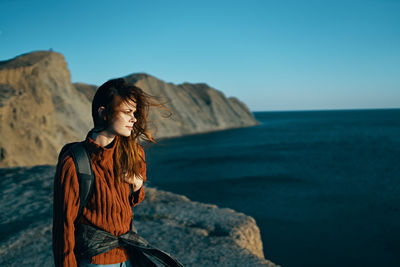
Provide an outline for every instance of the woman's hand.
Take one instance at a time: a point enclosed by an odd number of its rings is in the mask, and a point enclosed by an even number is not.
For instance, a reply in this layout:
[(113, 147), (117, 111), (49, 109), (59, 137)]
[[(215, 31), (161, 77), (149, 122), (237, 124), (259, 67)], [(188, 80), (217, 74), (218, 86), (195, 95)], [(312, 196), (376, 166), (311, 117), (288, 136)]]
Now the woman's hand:
[(136, 175), (133, 176), (135, 177), (127, 177), (127, 176), (125, 173), (124, 181), (128, 183), (133, 185), (133, 191), (135, 192), (141, 188), (143, 184), (143, 180), (142, 176), (136, 177)]

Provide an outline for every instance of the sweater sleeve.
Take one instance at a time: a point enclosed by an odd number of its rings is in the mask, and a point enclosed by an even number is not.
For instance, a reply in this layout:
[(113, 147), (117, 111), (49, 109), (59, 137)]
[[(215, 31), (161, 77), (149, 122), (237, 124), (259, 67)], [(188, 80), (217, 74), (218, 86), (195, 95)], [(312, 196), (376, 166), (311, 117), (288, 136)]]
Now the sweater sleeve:
[[(135, 206), (144, 200), (145, 195), (144, 186), (142, 185), (140, 189), (135, 192), (133, 192), (133, 195), (131, 199), (131, 206), (133, 207)], [(143, 177), (143, 181), (144, 183), (147, 179), (146, 174), (146, 164), (144, 161), (141, 169), (141, 176)], [(144, 150), (140, 145), (141, 152), (143, 159), (144, 160), (145, 160), (145, 155)]]
[(54, 181), (53, 217), (52, 241), (55, 266), (77, 266), (77, 263), (74, 252), (75, 244), (75, 237), (74, 233), (75, 229), (74, 222), (77, 216), (79, 205), (79, 185), (74, 162), (71, 156), (67, 156), (58, 161)]

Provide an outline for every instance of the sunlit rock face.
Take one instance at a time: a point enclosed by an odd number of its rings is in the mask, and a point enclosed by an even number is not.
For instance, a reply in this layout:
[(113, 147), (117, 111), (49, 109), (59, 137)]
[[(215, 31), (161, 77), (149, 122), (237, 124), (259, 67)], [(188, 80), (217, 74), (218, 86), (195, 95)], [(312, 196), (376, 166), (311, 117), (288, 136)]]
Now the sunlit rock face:
[(0, 155), (0, 167), (13, 166), (29, 166), (41, 164), (55, 164), (61, 146), (64, 142), (82, 138), (90, 127), (91, 123), (90, 106), (87, 99), (71, 85), (70, 74), (63, 56), (59, 53), (49, 52), (34, 52), (19, 56), (11, 60), (0, 62), (0, 88), (1, 92), (0, 105), (0, 119), (1, 123), (0, 134)]
[[(83, 140), (89, 130), (93, 127), (91, 113), (91, 101), (98, 86), (81, 83), (71, 83), (70, 74), (65, 60), (62, 54), (48, 51), (39, 51), (22, 55), (7, 61), (0, 62), (0, 120), (1, 124), (0, 133), (0, 167), (23, 166), (31, 166), (45, 164), (55, 164), (60, 150), (65, 143)], [(125, 77), (129, 82), (133, 82), (147, 93), (155, 97), (154, 101), (163, 104), (169, 111), (155, 107), (151, 108), (149, 112), (149, 129), (155, 138), (171, 137), (241, 127), (246, 127), (258, 124), (245, 104), (233, 97), (226, 98), (223, 93), (212, 88), (205, 84), (192, 84), (186, 83), (178, 85), (167, 83), (147, 74), (133, 74)]]

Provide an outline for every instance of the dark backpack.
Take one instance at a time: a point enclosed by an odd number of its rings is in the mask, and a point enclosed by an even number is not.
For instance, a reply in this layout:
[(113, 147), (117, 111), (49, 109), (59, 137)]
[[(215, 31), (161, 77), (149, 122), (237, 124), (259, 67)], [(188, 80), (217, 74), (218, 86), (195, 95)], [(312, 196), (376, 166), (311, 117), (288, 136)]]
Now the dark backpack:
[(94, 178), (92, 167), (90, 163), (90, 159), (88, 154), (82, 143), (79, 142), (72, 145), (70, 149), (72, 154), (72, 157), (74, 161), (79, 183), (79, 192), (80, 202), (77, 219), (80, 216), (83, 209), (86, 205), (91, 195), (93, 190)]

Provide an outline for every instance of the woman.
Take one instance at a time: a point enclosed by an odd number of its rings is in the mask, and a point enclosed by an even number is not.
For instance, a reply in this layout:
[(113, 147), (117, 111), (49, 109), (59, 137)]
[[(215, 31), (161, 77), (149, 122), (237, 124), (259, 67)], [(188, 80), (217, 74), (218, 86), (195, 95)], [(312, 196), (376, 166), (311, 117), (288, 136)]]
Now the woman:
[(78, 211), (80, 202), (78, 177), (70, 149), (73, 143), (65, 145), (61, 151), (59, 157), (54, 181), (53, 246), (55, 266), (130, 266), (128, 249), (124, 247), (118, 247), (101, 254), (91, 257), (82, 257), (76, 242), (77, 228), (81, 225), (89, 225), (118, 237), (131, 229), (132, 207), (143, 201), (145, 194), (142, 183), (146, 181), (146, 167), (144, 150), (138, 143), (138, 139), (143, 138), (155, 143), (150, 133), (147, 132), (147, 116), (149, 105), (156, 105), (150, 102), (150, 96), (144, 93), (140, 88), (128, 83), (123, 79), (115, 79), (107, 82), (98, 88), (92, 103), (92, 113), (94, 128), (89, 131), (85, 140), (81, 142), (88, 153), (94, 176), (94, 184), (90, 198), (78, 217)]

